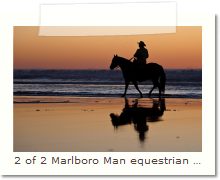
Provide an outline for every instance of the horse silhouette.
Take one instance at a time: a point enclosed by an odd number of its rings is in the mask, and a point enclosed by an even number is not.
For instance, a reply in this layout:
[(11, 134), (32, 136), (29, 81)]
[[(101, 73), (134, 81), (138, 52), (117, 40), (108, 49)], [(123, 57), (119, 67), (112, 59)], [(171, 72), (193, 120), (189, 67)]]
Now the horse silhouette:
[(125, 89), (124, 93), (122, 97), (126, 96), (126, 93), (130, 82), (132, 82), (140, 94), (140, 97), (143, 97), (142, 93), (138, 87), (138, 82), (146, 81), (147, 80), (151, 80), (153, 83), (153, 87), (150, 91), (149, 93), (149, 97), (150, 97), (153, 90), (157, 87), (158, 87), (159, 91), (159, 97), (161, 97), (161, 93), (165, 94), (165, 90), (166, 76), (164, 70), (162, 66), (156, 63), (150, 63), (142, 65), (139, 65), (132, 62), (127, 59), (124, 58), (116, 55), (114, 55), (110, 67), (111, 70), (115, 69), (116, 67), (120, 67), (125, 81)]
[(120, 126), (126, 125), (128, 124), (132, 124), (134, 125), (134, 129), (139, 133), (139, 138), (140, 142), (144, 142), (145, 138), (145, 134), (148, 130), (149, 128), (147, 124), (147, 122), (155, 122), (160, 121), (160, 117), (162, 117), (164, 112), (166, 108), (165, 101), (165, 99), (161, 99), (158, 101), (153, 100), (153, 104), (152, 107), (146, 107), (138, 105), (138, 99), (136, 99), (134, 104), (130, 105), (129, 104), (128, 99), (125, 98), (125, 105), (120, 115), (119, 115), (112, 113), (110, 115), (112, 124), (116, 129)]

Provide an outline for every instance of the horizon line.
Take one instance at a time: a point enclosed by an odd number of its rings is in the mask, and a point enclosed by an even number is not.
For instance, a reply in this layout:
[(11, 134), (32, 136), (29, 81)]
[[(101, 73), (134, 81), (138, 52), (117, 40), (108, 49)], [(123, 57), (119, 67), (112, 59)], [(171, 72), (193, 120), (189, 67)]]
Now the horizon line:
[[(30, 69), (26, 68), (13, 68), (13, 70), (107, 70), (113, 71), (112, 70), (105, 68), (107, 69), (95, 69), (91, 68), (91, 69), (90, 68), (86, 68), (82, 69), (81, 68), (77, 69), (71, 68), (73, 69), (69, 68), (71, 69), (62, 68), (58, 69), (59, 68), (28, 68)], [(202, 70), (202, 68), (163, 68), (166, 70)], [(120, 69), (116, 69), (114, 70), (118, 70)]]

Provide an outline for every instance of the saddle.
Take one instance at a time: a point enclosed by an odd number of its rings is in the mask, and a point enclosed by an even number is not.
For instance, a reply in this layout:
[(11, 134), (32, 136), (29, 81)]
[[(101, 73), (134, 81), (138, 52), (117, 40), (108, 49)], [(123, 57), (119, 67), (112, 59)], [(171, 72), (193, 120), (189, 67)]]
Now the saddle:
[(134, 59), (133, 62), (135, 64), (141, 65), (145, 65), (146, 63), (146, 59)]

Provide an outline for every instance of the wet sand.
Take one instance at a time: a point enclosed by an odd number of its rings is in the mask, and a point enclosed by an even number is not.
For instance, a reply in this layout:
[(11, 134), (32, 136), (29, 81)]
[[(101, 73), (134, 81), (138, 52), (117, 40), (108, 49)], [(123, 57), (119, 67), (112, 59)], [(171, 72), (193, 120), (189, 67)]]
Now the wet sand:
[(128, 98), (127, 104), (124, 98), (96, 98), (60, 97), (23, 97), (19, 96), (14, 98), (14, 152), (21, 152), (87, 152), (91, 151), (108, 152), (108, 151), (119, 152), (125, 151), (126, 152), (197, 152), (202, 151), (202, 99), (179, 99), (169, 98), (165, 99), (163, 103), (157, 99), (144, 98), (140, 99)]

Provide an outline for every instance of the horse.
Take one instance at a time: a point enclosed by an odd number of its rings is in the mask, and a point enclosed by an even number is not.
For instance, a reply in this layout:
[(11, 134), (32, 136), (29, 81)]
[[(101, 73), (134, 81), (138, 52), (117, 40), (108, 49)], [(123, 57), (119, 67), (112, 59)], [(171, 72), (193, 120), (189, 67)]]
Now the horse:
[(153, 84), (153, 88), (151, 89), (149, 93), (149, 97), (150, 97), (153, 90), (157, 87), (158, 87), (159, 91), (159, 98), (161, 98), (161, 93), (165, 94), (165, 91), (166, 75), (162, 66), (156, 63), (150, 63), (142, 65), (136, 64), (125, 58), (121, 57), (117, 55), (114, 55), (110, 67), (111, 70), (115, 69), (116, 67), (120, 67), (121, 70), (124, 78), (125, 84), (125, 88), (124, 93), (121, 97), (125, 97), (130, 82), (132, 82), (139, 93), (141, 98), (143, 97), (142, 93), (139, 88), (138, 86), (138, 82), (146, 81), (147, 80), (151, 80)]
[(147, 122), (157, 122), (161, 120), (160, 118), (163, 116), (164, 112), (166, 109), (165, 99), (159, 99), (159, 101), (153, 100), (152, 107), (146, 107), (140, 104), (140, 106), (137, 98), (133, 104), (129, 104), (129, 100), (125, 98), (125, 104), (120, 115), (113, 113), (110, 114), (112, 124), (114, 127), (116, 129), (121, 126), (132, 124), (134, 125), (134, 129), (138, 132), (139, 136), (139, 139), (142, 143), (145, 139), (145, 134), (148, 130), (149, 128), (147, 124), (149, 123)]

